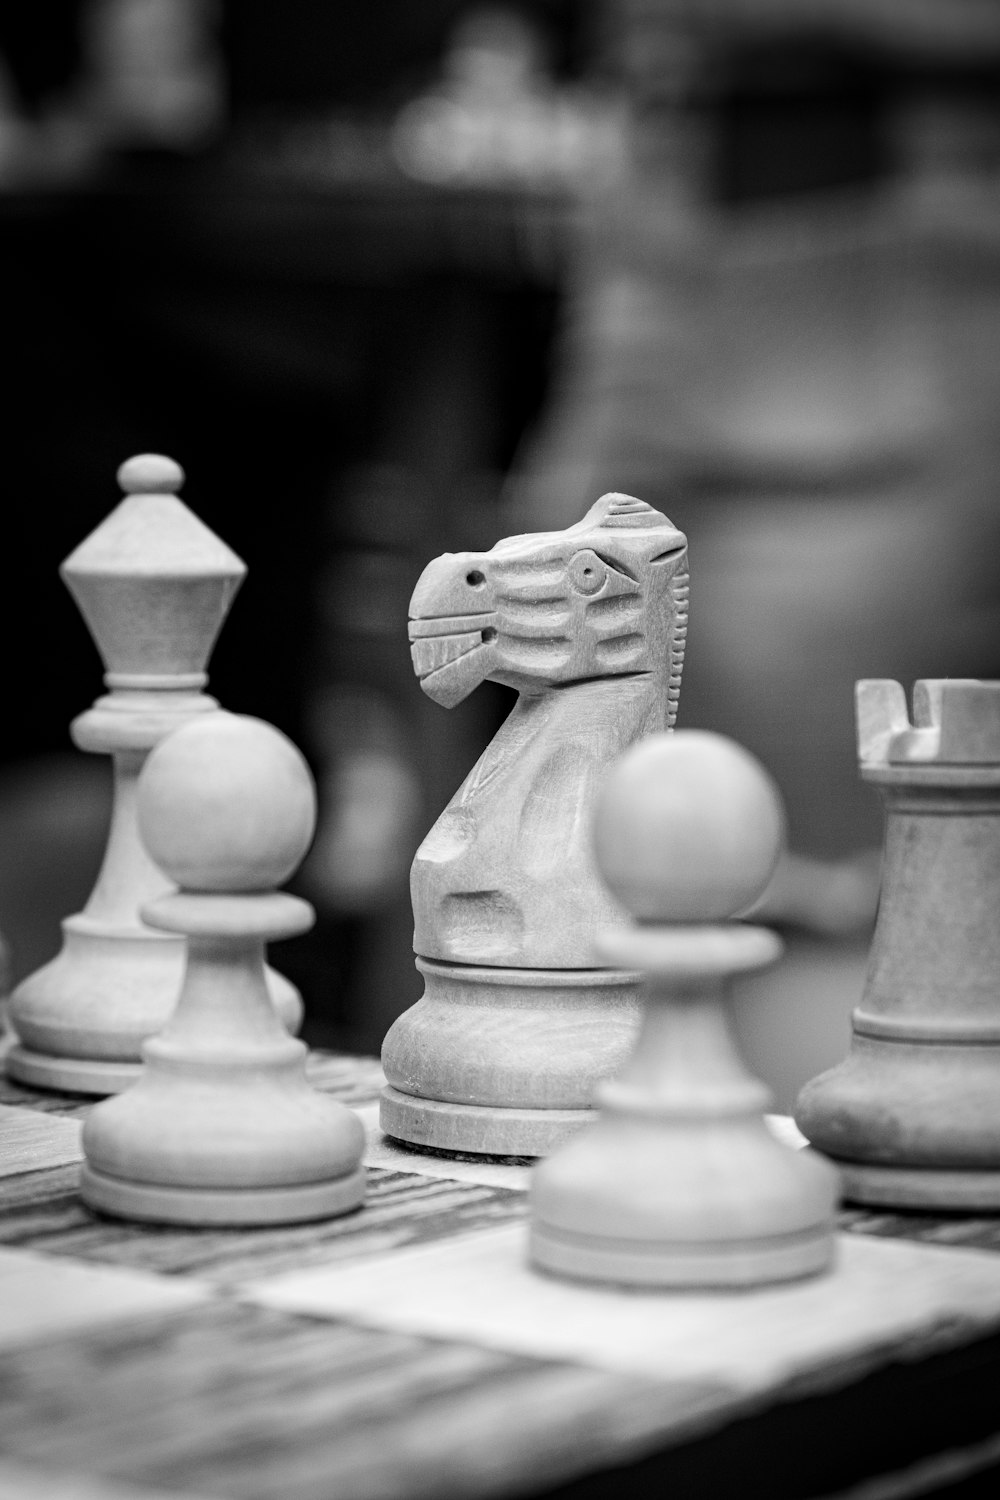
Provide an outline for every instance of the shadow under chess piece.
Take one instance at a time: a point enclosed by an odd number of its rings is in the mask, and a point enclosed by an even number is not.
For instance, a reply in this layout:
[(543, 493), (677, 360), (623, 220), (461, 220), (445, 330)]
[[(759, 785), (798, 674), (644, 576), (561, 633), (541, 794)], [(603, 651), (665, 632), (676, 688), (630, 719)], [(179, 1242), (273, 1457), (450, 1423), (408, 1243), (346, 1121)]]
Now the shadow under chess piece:
[(771, 964), (781, 953), (780, 939), (767, 929), (722, 921), (757, 898), (772, 873), (782, 844), (783, 818), (778, 793), (759, 763), (737, 744), (713, 733), (685, 731), (653, 736), (630, 750), (609, 775), (597, 804), (593, 833), (598, 866), (612, 891), (635, 918), (634, 926), (602, 933), (598, 947), (608, 961), (640, 968), (646, 975), (644, 1020), (634, 1053), (616, 1078), (599, 1086), (600, 1119), (536, 1167), (532, 1187), (531, 1259), (539, 1268), (572, 1278), (651, 1287), (746, 1286), (801, 1277), (824, 1270), (832, 1258), (836, 1173), (823, 1159), (778, 1143), (764, 1120), (769, 1091), (744, 1068), (729, 1031), (726, 988), (732, 977)]
[(143, 1046), (144, 1069), (135, 1087), (97, 1106), (84, 1125), (81, 1194), (90, 1206), (123, 1218), (204, 1225), (289, 1223), (335, 1216), (359, 1206), (364, 1196), (363, 1127), (349, 1108), (315, 1091), (305, 1080), (306, 1045), (286, 1033), (264, 985), (264, 944), (308, 930), (315, 916), (307, 902), (274, 888), (292, 874), (308, 847), (315, 825), (315, 791), (305, 760), (285, 736), (260, 720), (219, 713), (189, 723), (154, 749), (139, 780), (139, 825), (150, 854), (181, 888), (143, 907), (143, 918), (160, 929), (187, 936), (187, 966), (177, 1008), (163, 1031)]
[(579, 523), (562, 531), (510, 537), (484, 553), (445, 554), (426, 567), (411, 599), (412, 662), (426, 694), (445, 707), (458, 703), (486, 678), (515, 687), (520, 694), (514, 709), (418, 850), (410, 873), (417, 965), (425, 980), (425, 995), (390, 1027), (381, 1053), (388, 1084), (381, 1103), (382, 1130), (403, 1141), (444, 1151), (537, 1156), (592, 1119), (595, 1083), (616, 1071), (632, 1045), (638, 1018), (639, 977), (628, 969), (599, 967), (592, 948), (595, 931), (625, 919), (594, 868), (589, 831), (593, 802), (605, 768), (626, 746), (674, 721), (687, 632), (687, 540), (664, 515), (632, 497), (610, 494), (597, 501)]
[(911, 725), (904, 689), (893, 680), (861, 681), (857, 688), (858, 745), (862, 779), (878, 787), (886, 812), (882, 893), (863, 999), (853, 1014), (850, 1053), (842, 1063), (805, 1085), (796, 1107), (796, 1121), (813, 1146), (835, 1159), (843, 1174), (845, 1196), (856, 1202), (934, 1210), (1000, 1208), (1000, 682), (950, 679), (916, 682)]
[[(174, 1007), (183, 974), (184, 943), (177, 936), (151, 930), (139, 916), (140, 905), (170, 890), (170, 882), (151, 861), (138, 836), (135, 810), (136, 782), (150, 749), (185, 722), (219, 707), (204, 691), (206, 662), (246, 571), (244, 563), (184, 505), (177, 495), (184, 471), (169, 458), (149, 453), (127, 460), (117, 474), (126, 498), (64, 562), (60, 571), (93, 635), (105, 664), (108, 693), (72, 723), (72, 736), (82, 750), (112, 754), (115, 778), (114, 804), (105, 861), (84, 911), (64, 919), (61, 953), (17, 986), (11, 1001), (11, 1020), (19, 1038), (5, 1064), (11, 1077), (36, 1086), (103, 1095), (126, 1089), (139, 1076), (141, 1042), (162, 1028)], [(268, 979), (275, 1005), (291, 1031), (301, 1024), (302, 1004), (296, 988), (271, 970)]]

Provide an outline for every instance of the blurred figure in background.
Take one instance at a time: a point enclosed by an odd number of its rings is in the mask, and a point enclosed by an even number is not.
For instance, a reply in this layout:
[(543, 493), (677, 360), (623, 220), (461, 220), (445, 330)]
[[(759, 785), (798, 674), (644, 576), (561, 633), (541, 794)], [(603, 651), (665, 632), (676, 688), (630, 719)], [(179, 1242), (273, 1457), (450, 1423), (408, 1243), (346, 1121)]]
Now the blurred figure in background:
[[(323, 747), (325, 810), (304, 878), (319, 907), (355, 922), (365, 972), (368, 990), (418, 998), (410, 966), (411, 932), (407, 874), (418, 842), (470, 769), (513, 698), (494, 684), (482, 705), (471, 702), (447, 717), (415, 690), (406, 642), (407, 601), (423, 564), (437, 551), (490, 545), (509, 529), (501, 496), (503, 477), (527, 422), (536, 416), (543, 398), (547, 340), (580, 184), (615, 174), (621, 135), (615, 115), (597, 93), (554, 76), (553, 36), (530, 10), (474, 5), (458, 10), (431, 78), (395, 112), (388, 139), (393, 164), (412, 185), (413, 202), (447, 203), (454, 244), (435, 250), (443, 265), (451, 258), (449, 281), (423, 290), (423, 336), (408, 345), (405, 367), (370, 461), (344, 474), (329, 514), (337, 532), (320, 588), (329, 686), (315, 697), (312, 744)], [(320, 171), (320, 156), (312, 153), (309, 170)]]
[(1000, 13), (970, 4), (930, 12), (919, 4), (790, 3), (689, 5), (681, 0), (619, 0), (606, 13), (629, 110), (629, 171), (595, 199), (578, 248), (548, 416), (517, 462), (510, 490), (526, 524), (566, 525), (586, 497), (610, 488), (631, 490), (678, 517), (692, 538), (692, 628), (681, 703), (683, 723), (715, 728), (747, 743), (775, 772), (790, 808), (792, 856), (765, 908), (773, 915), (832, 932), (870, 925), (877, 893), (878, 810), (856, 775), (851, 708), (855, 678), (995, 674), (1000, 609), (997, 410), (1000, 386)]
[[(571, 219), (571, 169), (494, 172), (446, 186), (414, 176), (399, 160), (400, 114), (463, 69), (447, 58), (481, 53), (488, 104), (506, 67), (516, 96), (530, 113), (538, 96), (560, 142), (572, 121), (560, 104), (563, 82), (582, 73), (579, 4), (548, 0), (511, 22), (478, 23), (480, 42), (455, 41), (473, 8), (459, 0), (431, 0), (417, 9), (392, 0), (210, 2), (201, 0), (53, 0), (33, 13), (0, 19), (0, 51), (8, 62), (1, 200), (8, 354), (19, 375), (9, 415), (8, 484), (43, 503), (13, 507), (11, 547), (27, 569), (26, 603), (6, 597), (5, 633), (24, 642), (7, 686), (19, 710), (5, 742), (0, 814), (19, 851), (0, 884), (16, 979), (55, 951), (59, 918), (83, 902), (100, 852), (107, 810), (107, 766), (67, 750), (67, 722), (98, 690), (100, 665), (56, 573), (58, 562), (115, 503), (114, 470), (127, 453), (159, 448), (184, 463), (186, 501), (248, 561), (250, 576), (212, 660), (212, 688), (226, 706), (270, 718), (308, 749), (321, 789), (321, 834), (303, 879), (320, 909), (319, 929), (287, 959), (307, 997), (312, 1038), (376, 1049), (391, 1019), (420, 993), (412, 958), (406, 871), (419, 838), (464, 775), (505, 708), (503, 691), (444, 717), (420, 695), (409, 665), (405, 612), (413, 582), (430, 552), (491, 542), (503, 528), (499, 498), (504, 472), (544, 394), (547, 353)], [(77, 854), (56, 856), (51, 815), (68, 801), (86, 810), (69, 839)], [(460, 100), (479, 108), (482, 93), (466, 78)]]
[[(1000, 269), (1000, 13), (966, 0), (931, 9), (915, 0), (816, 1), (552, 0), (489, 7), (462, 0), (61, 0), (0, 19), (0, 178), (8, 338), (19, 375), (7, 457), (11, 488), (43, 502), (11, 507), (11, 548), (29, 570), (29, 605), (7, 604), (6, 634), (29, 643), (11, 669), (14, 716), (0, 801), (20, 848), (54, 849), (51, 825), (24, 807), (83, 807), (96, 860), (106, 815), (101, 766), (67, 772), (66, 723), (98, 690), (97, 661), (54, 569), (114, 502), (112, 473), (128, 452), (159, 447), (186, 465), (189, 504), (250, 563), (250, 575), (213, 659), (212, 687), (226, 706), (270, 718), (307, 747), (321, 787), (321, 829), (302, 880), (322, 915), (316, 935), (286, 949), (288, 970), (307, 996), (311, 1039), (375, 1050), (391, 1020), (417, 996), (406, 875), (416, 844), (475, 760), (510, 701), (501, 688), (445, 714), (422, 697), (410, 671), (405, 621), (411, 586), (429, 557), (522, 531), (567, 526), (605, 489), (631, 490), (671, 515), (692, 539), (693, 623), (680, 720), (741, 739), (774, 770), (790, 808), (792, 856), (766, 910), (792, 927), (867, 939), (877, 890), (878, 809), (856, 777), (851, 700), (857, 676), (995, 675)], [(53, 951), (69, 900), (48, 875), (51, 911), (22, 864), (0, 877), (15, 978)], [(833, 1056), (796, 1061), (802, 1077)]]
[(804, 1081), (842, 1056), (862, 984), (878, 894), (880, 821), (876, 799), (857, 777), (852, 685), (860, 677), (996, 676), (1000, 606), (997, 407), (1000, 389), (1000, 11), (970, 3), (934, 8), (895, 0), (690, 4), (681, 0), (615, 0), (604, 12), (627, 110), (628, 170), (592, 198), (577, 243), (546, 416), (517, 457), (507, 490), (521, 525), (566, 525), (586, 497), (610, 488), (632, 490), (679, 520), (691, 538), (693, 603), (679, 722), (719, 730), (748, 745), (774, 772), (788, 805), (790, 851), (756, 914), (790, 929), (786, 963), (745, 987), (754, 1001), (736, 1008), (744, 1052), (787, 1110)]

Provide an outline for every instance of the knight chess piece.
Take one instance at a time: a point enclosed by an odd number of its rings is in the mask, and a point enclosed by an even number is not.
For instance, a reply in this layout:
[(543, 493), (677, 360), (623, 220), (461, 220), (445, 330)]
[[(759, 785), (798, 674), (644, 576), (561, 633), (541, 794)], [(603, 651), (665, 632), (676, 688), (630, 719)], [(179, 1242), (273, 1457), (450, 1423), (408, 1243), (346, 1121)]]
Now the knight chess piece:
[(203, 1225), (241, 1225), (297, 1222), (335, 1216), (359, 1206), (364, 1194), (363, 1127), (349, 1108), (315, 1091), (305, 1079), (306, 1046), (286, 1033), (264, 985), (264, 943), (308, 930), (315, 916), (307, 902), (275, 888), (294, 871), (309, 845), (315, 826), (315, 789), (304, 759), (285, 736), (262, 721), (218, 712), (191, 721), (152, 751), (138, 782), (139, 829), (152, 857), (180, 888), (143, 906), (144, 920), (161, 929), (187, 937), (187, 964), (179, 1002), (163, 1031), (143, 1045), (144, 1070), (133, 1088), (96, 1106), (83, 1128), (82, 1196), (93, 1207), (124, 1218)]
[(1000, 794), (1000, 682), (951, 679), (916, 682), (911, 723), (903, 687), (892, 680), (861, 681), (857, 688), (857, 728), (861, 776), (881, 794), (886, 817), (882, 892), (863, 997), (852, 1018), (852, 1039), (847, 1059), (806, 1085), (797, 1102), (795, 1119), (814, 1147), (836, 1161), (843, 1174), (845, 1196), (858, 1203), (932, 1210), (1000, 1210)]
[(442, 1151), (537, 1156), (595, 1117), (592, 1101), (595, 1083), (615, 1072), (632, 1046), (639, 1013), (639, 976), (630, 970), (602, 967), (592, 948), (595, 931), (626, 919), (594, 867), (588, 832), (595, 795), (606, 767), (634, 740), (674, 725), (686, 637), (688, 582), (686, 539), (664, 515), (632, 497), (610, 494), (597, 501), (580, 522), (563, 531), (510, 537), (484, 553), (445, 554), (427, 565), (412, 596), (410, 630), (414, 668), (427, 695), (444, 706), (456, 705), (486, 678), (512, 686), (520, 693), (514, 709), (417, 851), (411, 875), (417, 966), (424, 976), (425, 994), (388, 1031), (381, 1056), (388, 1083), (381, 1102), (382, 1129), (405, 1142)]
[(683, 730), (675, 735), (655, 735), (631, 749), (611, 771), (597, 803), (594, 826), (595, 852), (602, 876), (635, 919), (635, 925), (603, 932), (598, 944), (607, 961), (639, 967), (647, 976), (644, 1021), (633, 1054), (617, 1077), (599, 1085), (600, 1119), (535, 1167), (532, 1187), (531, 1260), (546, 1271), (572, 1278), (649, 1287), (748, 1286), (816, 1274), (831, 1263), (837, 1174), (824, 1160), (778, 1142), (763, 1119), (769, 1091), (748, 1073), (734, 1046), (727, 1020), (726, 989), (733, 976), (766, 966), (780, 956), (781, 941), (767, 929), (723, 921), (758, 897), (775, 867), (782, 843), (783, 815), (777, 791), (759, 763), (736, 743), (714, 734)]
[[(60, 571), (96, 641), (105, 665), (107, 693), (72, 723), (71, 734), (81, 750), (111, 754), (114, 767), (114, 801), (108, 844), (97, 883), (83, 911), (64, 920), (62, 948), (55, 958), (20, 983), (11, 1000), (11, 1020), (19, 1039), (6, 1058), (10, 1076), (36, 1086), (103, 1095), (128, 1087), (139, 1076), (141, 1042), (164, 1026), (179, 993), (184, 961), (183, 939), (150, 929), (140, 918), (139, 907), (170, 889), (170, 883), (148, 857), (136, 829), (135, 787), (149, 749), (186, 721), (219, 707), (205, 692), (206, 662), (246, 571), (244, 563), (187, 508), (177, 495), (185, 475), (170, 458), (147, 453), (127, 460), (117, 474), (126, 497), (65, 561)], [(291, 982), (270, 970), (269, 984), (275, 1005), (292, 1031), (301, 1024), (302, 1000)]]

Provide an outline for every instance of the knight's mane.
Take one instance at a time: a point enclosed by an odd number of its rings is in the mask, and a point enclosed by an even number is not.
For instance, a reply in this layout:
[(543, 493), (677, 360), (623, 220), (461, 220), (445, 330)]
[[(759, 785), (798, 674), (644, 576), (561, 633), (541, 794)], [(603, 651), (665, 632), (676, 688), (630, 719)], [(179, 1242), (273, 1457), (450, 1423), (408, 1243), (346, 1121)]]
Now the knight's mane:
[(686, 562), (682, 570), (677, 574), (672, 582), (672, 594), (674, 606), (674, 615), (670, 649), (669, 676), (667, 690), (667, 713), (666, 726), (668, 730), (674, 728), (677, 715), (688, 625), (689, 597), (689, 572)]

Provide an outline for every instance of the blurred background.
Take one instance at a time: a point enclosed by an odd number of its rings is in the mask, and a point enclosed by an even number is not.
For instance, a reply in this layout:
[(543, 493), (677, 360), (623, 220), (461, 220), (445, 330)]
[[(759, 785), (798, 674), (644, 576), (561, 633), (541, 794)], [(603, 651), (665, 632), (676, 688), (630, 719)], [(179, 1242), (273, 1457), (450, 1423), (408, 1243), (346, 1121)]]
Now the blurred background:
[(68, 724), (101, 690), (99, 658), (57, 575), (58, 563), (116, 504), (115, 468), (131, 452), (165, 451), (186, 468), (185, 499), (251, 569), (211, 661), (211, 689), (226, 707), (274, 721), (307, 751), (321, 791), (321, 831), (296, 885), (319, 909), (317, 930), (274, 954), (306, 996), (309, 1041), (370, 1051), (421, 988), (412, 963), (407, 873), (414, 850), (510, 706), (508, 691), (488, 684), (450, 713), (424, 699), (410, 670), (405, 613), (415, 579), (431, 556), (573, 522), (608, 488), (640, 494), (689, 534), (693, 618), (678, 724), (716, 729), (746, 743), (775, 773), (788, 803), (791, 853), (765, 908), (790, 940), (785, 966), (751, 985), (738, 1019), (750, 1059), (788, 1109), (801, 1081), (843, 1054), (877, 901), (880, 809), (856, 775), (852, 703), (855, 678), (1000, 674), (1000, 7), (980, 0), (546, 0), (500, 5), (434, 0), (12, 0), (0, 10), (0, 300), (6, 373), (3, 409), (5, 710), (0, 767), (0, 925), (14, 982), (58, 950), (60, 919), (84, 904), (104, 849), (111, 768), (69, 746)]

